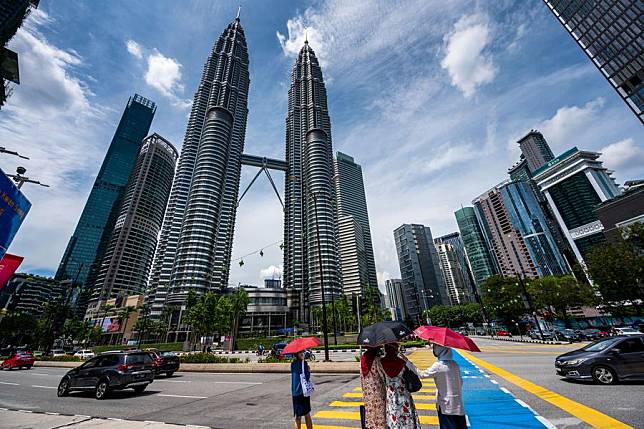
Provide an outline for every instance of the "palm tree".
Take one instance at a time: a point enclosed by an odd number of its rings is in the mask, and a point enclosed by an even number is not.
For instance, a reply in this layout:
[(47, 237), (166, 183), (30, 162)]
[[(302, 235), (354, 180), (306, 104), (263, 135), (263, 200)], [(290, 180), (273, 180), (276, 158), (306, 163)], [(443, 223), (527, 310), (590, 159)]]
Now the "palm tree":
[(165, 342), (168, 342), (168, 338), (171, 327), (172, 317), (175, 311), (176, 311), (180, 308), (175, 305), (166, 305), (163, 309), (161, 315), (161, 319), (166, 322), (165, 335)]
[(103, 325), (106, 318), (109, 312), (110, 312), (116, 307), (112, 304), (102, 304), (99, 309), (99, 312), (102, 312), (102, 318), (100, 326), (102, 332)]
[(119, 324), (122, 326), (121, 335), (122, 340), (124, 337), (131, 313), (135, 311), (137, 309), (133, 306), (128, 306), (121, 308), (121, 309), (118, 314), (118, 316)]
[(249, 297), (248, 292), (244, 289), (240, 288), (232, 295), (231, 299), (232, 307), (231, 305), (233, 319), (232, 324), (232, 338), (230, 344), (230, 351), (234, 350), (234, 345), (236, 340), (239, 324), (240, 319), (246, 311), (249, 303)]

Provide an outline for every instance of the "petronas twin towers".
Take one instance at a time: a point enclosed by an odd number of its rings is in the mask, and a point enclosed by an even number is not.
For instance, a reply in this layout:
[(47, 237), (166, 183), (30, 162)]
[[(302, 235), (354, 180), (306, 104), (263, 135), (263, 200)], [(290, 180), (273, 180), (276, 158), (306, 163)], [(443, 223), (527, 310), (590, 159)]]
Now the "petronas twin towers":
[[(189, 291), (202, 293), (227, 287), (248, 111), (249, 71), (248, 49), (243, 29), (238, 16), (218, 38), (205, 64), (199, 87), (196, 92), (150, 278), (149, 300), (153, 316), (161, 314), (165, 306), (184, 303)], [(286, 123), (286, 150), (284, 248), (284, 285), (292, 292), (290, 303), (299, 320), (307, 320), (308, 307), (322, 303), (322, 281), (328, 300), (341, 294), (337, 243), (336, 200), (333, 184), (333, 161), (330, 122), (327, 106), (326, 91), (319, 62), (306, 41), (293, 67)]]

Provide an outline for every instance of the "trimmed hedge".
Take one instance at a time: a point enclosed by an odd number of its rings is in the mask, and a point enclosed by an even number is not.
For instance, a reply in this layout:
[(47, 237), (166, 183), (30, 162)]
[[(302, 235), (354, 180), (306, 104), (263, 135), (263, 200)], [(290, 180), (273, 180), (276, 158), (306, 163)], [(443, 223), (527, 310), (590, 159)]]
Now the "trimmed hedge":
[(249, 359), (243, 360), (239, 358), (231, 357), (231, 358), (205, 353), (194, 353), (186, 355), (180, 356), (180, 361), (183, 363), (245, 363), (249, 362)]
[[(331, 344), (328, 346), (329, 350), (349, 350), (358, 349), (360, 345), (354, 344), (341, 344), (335, 345)], [(405, 341), (400, 343), (403, 347), (407, 348), (412, 347), (422, 347), (428, 344), (424, 341), (420, 340), (413, 340), (409, 341)], [(323, 350), (325, 346), (321, 345), (315, 348), (315, 350)]]
[(80, 358), (75, 356), (68, 355), (64, 355), (66, 356), (41, 356), (36, 358), (36, 360), (41, 361), (48, 361), (69, 362), (80, 362), (84, 361)]
[[(179, 342), (174, 343), (156, 343), (146, 344), (142, 343), (140, 346), (141, 349), (155, 348), (161, 351), (183, 351), (183, 343)], [(112, 350), (120, 350), (137, 348), (139, 346), (133, 345), (104, 345), (100, 346), (96, 346), (91, 349), (97, 354)]]

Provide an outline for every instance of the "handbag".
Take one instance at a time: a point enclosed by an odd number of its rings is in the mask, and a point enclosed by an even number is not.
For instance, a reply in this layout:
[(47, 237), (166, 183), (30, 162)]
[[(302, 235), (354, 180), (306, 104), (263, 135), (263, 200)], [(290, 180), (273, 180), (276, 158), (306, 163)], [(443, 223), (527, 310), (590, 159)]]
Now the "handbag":
[(302, 389), (303, 395), (303, 396), (308, 397), (310, 397), (313, 393), (315, 389), (314, 385), (312, 381), (313, 380), (306, 380), (305, 363), (303, 359), (302, 361), (302, 372), (300, 375), (300, 381)]
[(411, 393), (418, 392), (422, 387), (422, 383), (419, 376), (412, 370), (408, 367), (406, 365), (402, 375), (403, 381), (407, 390)]

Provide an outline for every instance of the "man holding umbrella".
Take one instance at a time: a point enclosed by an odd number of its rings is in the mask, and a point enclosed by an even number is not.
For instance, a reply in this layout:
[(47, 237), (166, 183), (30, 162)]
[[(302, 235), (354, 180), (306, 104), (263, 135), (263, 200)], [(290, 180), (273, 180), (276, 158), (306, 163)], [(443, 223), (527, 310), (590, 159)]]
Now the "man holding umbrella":
[(433, 342), (433, 352), (438, 360), (429, 368), (421, 372), (421, 377), (433, 377), (437, 388), (437, 407), (440, 429), (467, 429), (464, 406), (462, 396), (462, 380), (459, 366), (453, 359), (451, 347), (455, 347), (472, 351), (480, 351), (472, 340), (447, 328), (428, 326), (421, 326), (413, 332), (419, 337)]

